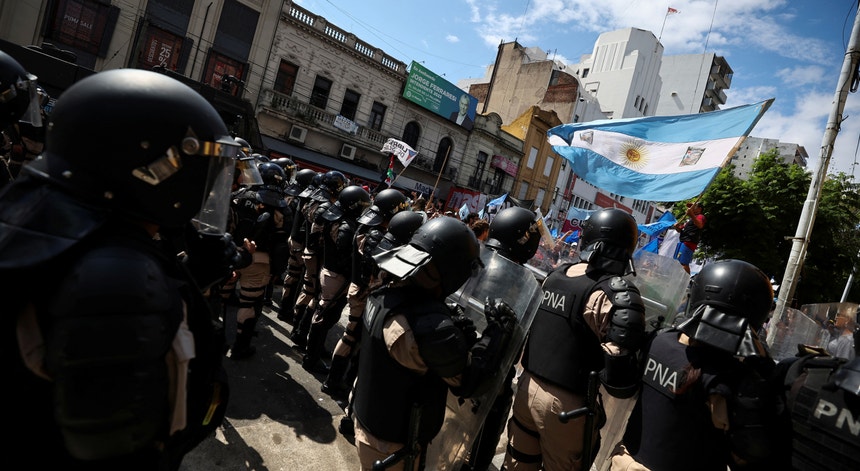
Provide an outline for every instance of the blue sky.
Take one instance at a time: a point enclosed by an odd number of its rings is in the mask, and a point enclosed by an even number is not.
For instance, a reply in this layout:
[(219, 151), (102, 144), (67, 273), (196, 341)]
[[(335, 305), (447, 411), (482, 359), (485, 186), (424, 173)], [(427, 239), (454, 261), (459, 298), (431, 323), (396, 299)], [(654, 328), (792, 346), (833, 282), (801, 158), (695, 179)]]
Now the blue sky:
[[(810, 157), (807, 170), (817, 170), (827, 121), (833, 107), (838, 81), (857, 10), (857, 0), (440, 0), (431, 1), (399, 0), (303, 0), (295, 2), (405, 63), (416, 60), (453, 83), (463, 79), (484, 77), (487, 65), (494, 63), (498, 43), (516, 40), (525, 47), (537, 47), (568, 64), (591, 52), (599, 33), (630, 27), (649, 30), (662, 39), (665, 55), (711, 52), (724, 56), (735, 73), (724, 108), (775, 98), (774, 104), (752, 132), (752, 136), (774, 138), (803, 145)], [(860, 182), (860, 91), (848, 94), (841, 126), (827, 172), (847, 172)], [(680, 12), (666, 17), (669, 6)]]

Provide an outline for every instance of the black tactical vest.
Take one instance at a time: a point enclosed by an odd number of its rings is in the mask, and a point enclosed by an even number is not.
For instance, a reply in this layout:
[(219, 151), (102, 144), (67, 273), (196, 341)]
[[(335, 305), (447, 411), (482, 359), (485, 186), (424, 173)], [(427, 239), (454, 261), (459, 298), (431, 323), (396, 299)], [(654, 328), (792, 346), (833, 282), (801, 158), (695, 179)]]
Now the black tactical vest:
[(704, 384), (713, 377), (705, 371), (699, 379), (688, 384), (687, 377), (694, 364), (698, 367), (701, 350), (678, 343), (680, 332), (671, 330), (659, 334), (655, 337), (645, 359), (643, 385), (639, 398), (630, 417), (624, 437), (625, 445), (637, 461), (654, 470), (677, 471), (692, 469), (722, 471), (726, 470), (728, 444), (722, 434), (713, 426), (710, 412), (706, 405), (707, 395)]
[[(390, 356), (383, 337), (383, 326), (387, 318), (396, 313), (406, 316), (417, 342), (421, 344), (422, 338), (432, 332), (422, 331), (450, 319), (447, 308), (442, 301), (429, 298), (419, 290), (399, 288), (381, 290), (368, 299), (361, 345), (362, 353), (359, 357), (358, 381), (354, 391), (354, 413), (360, 424), (374, 436), (384, 440), (402, 443), (409, 439), (409, 425), (410, 413), (414, 403), (420, 408), (420, 425), (417, 439), (419, 443), (426, 444), (438, 433), (443, 424), (448, 386), (431, 368), (426, 374), (421, 375), (400, 365)], [(415, 322), (421, 316), (422, 322)]]
[(834, 387), (832, 380), (833, 374), (844, 361), (828, 357), (824, 358), (801, 359), (792, 368), (805, 368), (805, 374), (799, 376), (792, 388), (790, 404), (794, 432), (792, 462), (793, 467), (798, 470), (837, 470), (860, 469), (860, 398), (851, 395), (842, 389)]
[(541, 378), (578, 394), (585, 394), (590, 371), (603, 370), (603, 357), (599, 339), (584, 322), (582, 315), (585, 303), (592, 292), (599, 288), (599, 284), (608, 282), (612, 275), (598, 273), (570, 278), (565, 273), (572, 264), (565, 264), (550, 273), (543, 284), (543, 298), (531, 327), (522, 362), (523, 367), (531, 373)]

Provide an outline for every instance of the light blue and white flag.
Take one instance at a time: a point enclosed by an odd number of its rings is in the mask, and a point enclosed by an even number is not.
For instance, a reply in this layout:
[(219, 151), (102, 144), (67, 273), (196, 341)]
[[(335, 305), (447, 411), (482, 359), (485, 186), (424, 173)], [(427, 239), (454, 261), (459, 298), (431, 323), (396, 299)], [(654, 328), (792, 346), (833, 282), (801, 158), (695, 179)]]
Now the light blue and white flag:
[(663, 215), (656, 221), (649, 224), (638, 224), (639, 231), (651, 236), (657, 235), (664, 230), (675, 225), (678, 221), (670, 211), (665, 211)]
[(773, 98), (762, 102), (716, 111), (689, 115), (671, 116), (654, 116), (639, 118), (595, 121), (560, 125), (548, 130), (548, 139), (554, 150), (571, 162), (573, 171), (585, 181), (612, 193), (641, 200), (672, 202), (692, 198), (702, 193), (770, 106)]
[(470, 208), (469, 208), (468, 204), (464, 203), (458, 211), (458, 215), (461, 221), (465, 221), (468, 216), (470, 212)]
[(501, 196), (488, 202), (486, 206), (486, 213), (488, 221), (491, 222), (497, 213), (506, 208), (514, 205), (511, 202), (507, 200), (508, 194), (506, 193)]

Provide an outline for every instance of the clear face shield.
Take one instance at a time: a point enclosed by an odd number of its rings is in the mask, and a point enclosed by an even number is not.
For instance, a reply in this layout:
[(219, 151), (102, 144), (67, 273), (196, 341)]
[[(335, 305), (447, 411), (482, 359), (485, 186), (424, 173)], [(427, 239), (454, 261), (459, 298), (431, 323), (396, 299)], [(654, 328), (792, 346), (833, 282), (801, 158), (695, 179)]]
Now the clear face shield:
[(26, 123), (34, 127), (43, 127), (42, 114), (42, 103), (43, 99), (46, 95), (42, 90), (42, 95), (40, 95), (40, 89), (36, 82), (36, 76), (30, 74), (24, 79), (20, 80), (9, 90), (13, 97), (23, 93), (29, 97), (28, 107), (24, 114), (19, 119), (20, 122)]
[(198, 232), (206, 234), (222, 234), (226, 232), (227, 223), (230, 207), (230, 199), (234, 174), (237, 167), (236, 157), (238, 145), (232, 139), (224, 138), (216, 142), (207, 142), (199, 143), (199, 149), (194, 154), (211, 157), (207, 179), (206, 192), (203, 196), (203, 200), (200, 211), (191, 220), (192, 224)]
[(263, 180), (256, 163), (255, 159), (249, 156), (238, 157), (235, 163), (237, 180), (236, 181), (239, 186), (245, 188), (263, 184)]

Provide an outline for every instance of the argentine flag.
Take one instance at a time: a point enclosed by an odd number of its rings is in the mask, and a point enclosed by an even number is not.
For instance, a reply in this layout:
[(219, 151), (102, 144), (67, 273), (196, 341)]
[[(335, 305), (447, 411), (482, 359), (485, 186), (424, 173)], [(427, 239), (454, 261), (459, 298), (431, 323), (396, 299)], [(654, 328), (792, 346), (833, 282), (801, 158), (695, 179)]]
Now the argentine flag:
[(570, 162), (575, 173), (589, 183), (612, 193), (641, 200), (671, 202), (692, 198), (702, 193), (772, 103), (773, 99), (714, 112), (675, 116), (655, 116), (639, 118), (595, 121), (560, 125), (548, 130), (548, 139), (554, 150)]

